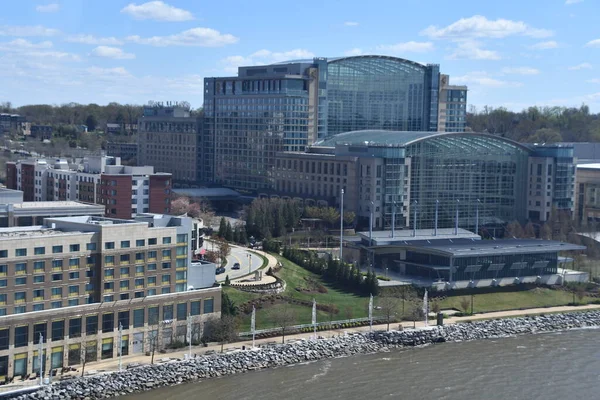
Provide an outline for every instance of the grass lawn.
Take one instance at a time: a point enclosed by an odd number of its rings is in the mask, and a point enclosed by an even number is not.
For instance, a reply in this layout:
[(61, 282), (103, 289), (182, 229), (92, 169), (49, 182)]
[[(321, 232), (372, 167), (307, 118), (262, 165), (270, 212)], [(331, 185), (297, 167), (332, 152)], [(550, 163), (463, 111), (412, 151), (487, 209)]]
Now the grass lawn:
[[(278, 273), (279, 277), (286, 281), (287, 287), (283, 295), (302, 300), (311, 301), (314, 297), (318, 304), (335, 304), (340, 311), (333, 316), (333, 320), (339, 320), (364, 317), (368, 316), (368, 306), (369, 298), (356, 295), (339, 290), (326, 283), (317, 275), (308, 271), (284, 258), (276, 256), (283, 266)], [(261, 309), (257, 310), (256, 325), (258, 329), (271, 328), (275, 326), (269, 314), (269, 310), (283, 306), (280, 304), (266, 305)], [(258, 294), (244, 292), (226, 286), (225, 291), (236, 305), (262, 296)], [(312, 308), (306, 306), (290, 304), (297, 317), (297, 324), (306, 324), (311, 323), (312, 315)], [(296, 287), (307, 287), (306, 277), (321, 283), (327, 288), (327, 293), (307, 293), (296, 291)], [(250, 327), (250, 315), (242, 315), (240, 330), (248, 331)], [(331, 319), (329, 313), (317, 311), (317, 321), (327, 321)]]
[[(474, 294), (474, 313), (499, 311), (543, 307), (560, 306), (567, 305), (573, 301), (572, 293), (560, 290), (554, 290), (546, 288), (535, 288), (531, 290), (508, 292)], [(468, 298), (470, 303), (470, 295), (464, 296), (450, 296), (439, 302), (441, 309), (455, 308), (461, 310), (460, 303), (463, 298)], [(587, 303), (595, 299), (590, 297), (584, 297), (580, 303)]]

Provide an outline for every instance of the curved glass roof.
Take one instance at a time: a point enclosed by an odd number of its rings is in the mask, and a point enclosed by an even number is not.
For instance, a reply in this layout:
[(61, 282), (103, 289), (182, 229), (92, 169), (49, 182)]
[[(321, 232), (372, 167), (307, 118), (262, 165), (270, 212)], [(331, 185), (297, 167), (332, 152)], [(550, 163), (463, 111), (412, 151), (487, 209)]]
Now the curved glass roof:
[(466, 132), (439, 132), (405, 131), (363, 130), (342, 133), (315, 143), (314, 146), (329, 147), (335, 147), (336, 144), (343, 145), (366, 145), (388, 147), (405, 147), (420, 141), (432, 139), (441, 139), (434, 141), (442, 146), (444, 145), (451, 146), (459, 144), (464, 147), (473, 149), (482, 146), (506, 147), (519, 148), (528, 152), (531, 150), (528, 147), (508, 139), (488, 134)]
[[(403, 72), (407, 70), (425, 71), (426, 67), (420, 63), (396, 57), (376, 55), (360, 55), (362, 56), (340, 57), (332, 59), (328, 59), (328, 64), (344, 63), (347, 61), (376, 61), (380, 60), (386, 62), (385, 64), (365, 64), (370, 68), (365, 68), (365, 72), (372, 73), (372, 65), (380, 65), (384, 73)], [(362, 64), (356, 63), (351, 66), (356, 69)]]
[[(396, 57), (387, 56), (379, 55), (361, 55), (359, 56), (339, 57), (335, 57), (327, 58), (327, 62), (330, 63), (342, 62), (347, 60), (356, 59), (382, 59), (386, 60), (395, 61), (401, 64), (412, 67), (413, 69), (417, 69), (422, 70), (426, 68), (424, 65), (416, 62)], [(274, 63), (270, 65), (279, 65), (295, 63), (313, 63), (315, 59), (297, 59), (295, 60), (290, 60)]]

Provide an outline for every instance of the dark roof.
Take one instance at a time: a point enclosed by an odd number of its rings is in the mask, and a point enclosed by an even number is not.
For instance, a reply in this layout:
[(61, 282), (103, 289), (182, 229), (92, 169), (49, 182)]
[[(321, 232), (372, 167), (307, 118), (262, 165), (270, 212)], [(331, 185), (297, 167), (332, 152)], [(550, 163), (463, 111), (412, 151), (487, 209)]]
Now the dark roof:
[(576, 250), (585, 250), (587, 247), (558, 241), (535, 239), (509, 239), (487, 240), (463, 240), (465, 239), (451, 240), (442, 240), (418, 242), (413, 242), (406, 246), (402, 247), (425, 251), (446, 256), (461, 257), (480, 256), (510, 254), (519, 254), (552, 252)]

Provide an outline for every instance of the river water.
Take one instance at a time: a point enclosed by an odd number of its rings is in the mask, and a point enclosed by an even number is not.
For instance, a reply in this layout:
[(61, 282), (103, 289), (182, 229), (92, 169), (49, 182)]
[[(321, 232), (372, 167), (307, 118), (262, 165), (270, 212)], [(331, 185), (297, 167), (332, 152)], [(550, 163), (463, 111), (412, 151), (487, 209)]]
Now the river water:
[(582, 329), (563, 332), (459, 343), (448, 343), (413, 349), (395, 350), (385, 353), (327, 360), (213, 379), (127, 396), (127, 400), (208, 399), (213, 400), (244, 399), (277, 400), (324, 399), (362, 400), (379, 399), (453, 400), (476, 399), (542, 399), (547, 400), (600, 399), (600, 329)]

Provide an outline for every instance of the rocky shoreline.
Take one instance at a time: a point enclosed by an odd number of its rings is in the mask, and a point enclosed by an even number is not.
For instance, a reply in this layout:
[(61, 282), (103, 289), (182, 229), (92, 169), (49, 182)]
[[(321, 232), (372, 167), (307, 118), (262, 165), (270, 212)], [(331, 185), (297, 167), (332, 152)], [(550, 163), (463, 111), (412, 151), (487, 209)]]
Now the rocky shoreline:
[(222, 354), (204, 355), (188, 360), (170, 362), (162, 364), (142, 366), (117, 373), (111, 373), (74, 379), (56, 383), (32, 393), (12, 397), (19, 400), (32, 399), (40, 400), (67, 399), (92, 400), (120, 396), (178, 384), (251, 371), (331, 358), (385, 351), (395, 348), (411, 347), (443, 342), (454, 342), (505, 337), (519, 335), (558, 331), (579, 328), (600, 326), (600, 311), (582, 312), (502, 319), (450, 325), (426, 329), (397, 331), (380, 331), (350, 334), (331, 338), (315, 340), (304, 340), (292, 343)]

